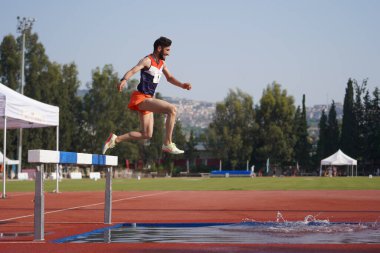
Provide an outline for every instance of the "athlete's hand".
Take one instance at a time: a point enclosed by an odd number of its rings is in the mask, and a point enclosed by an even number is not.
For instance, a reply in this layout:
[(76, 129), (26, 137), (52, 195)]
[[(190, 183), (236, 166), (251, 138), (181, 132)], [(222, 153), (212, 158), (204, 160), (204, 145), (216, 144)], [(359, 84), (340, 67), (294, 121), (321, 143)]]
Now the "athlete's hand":
[(192, 86), (190, 83), (183, 83), (183, 84), (182, 88), (187, 90), (191, 90)]
[(126, 84), (127, 83), (125, 79), (123, 80), (122, 81), (118, 83), (117, 88), (119, 92), (121, 92)]

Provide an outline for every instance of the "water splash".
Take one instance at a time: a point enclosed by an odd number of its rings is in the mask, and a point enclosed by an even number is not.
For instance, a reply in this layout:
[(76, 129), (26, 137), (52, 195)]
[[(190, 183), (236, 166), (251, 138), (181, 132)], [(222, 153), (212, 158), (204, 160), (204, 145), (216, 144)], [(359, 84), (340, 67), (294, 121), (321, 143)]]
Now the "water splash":
[(284, 218), (280, 211), (277, 211), (277, 215), (276, 220), (277, 223), (282, 222), (287, 222)]
[[(257, 222), (253, 219), (247, 218), (243, 219), (241, 224), (243, 224), (247, 227), (243, 229), (247, 229), (249, 225), (248, 231), (253, 232), (260, 231), (265, 233), (291, 235), (298, 236), (302, 234), (325, 233), (323, 234), (342, 233), (347, 233), (358, 232), (370, 229), (375, 230), (379, 230), (380, 226), (379, 222), (365, 223), (336, 223), (332, 222), (328, 219), (318, 219), (319, 214), (315, 215), (309, 215), (305, 216), (303, 220), (295, 221), (288, 221), (280, 211), (277, 211), (276, 218), (274, 222)], [(240, 229), (237, 224), (236, 228)]]
[(254, 219), (249, 218), (245, 218), (241, 220), (241, 223), (245, 223), (256, 222), (256, 220)]
[[(318, 214), (316, 215), (308, 215), (304, 217), (303, 221), (296, 221), (296, 223), (301, 223), (305, 224), (314, 223), (324, 223), (328, 224), (330, 223), (329, 219), (323, 219), (321, 220), (316, 218), (320, 215)], [(279, 211), (277, 211), (275, 223), (283, 223), (287, 224), (294, 223), (285, 219), (284, 215)], [(255, 222), (258, 220), (254, 220), (256, 219), (246, 217), (240, 221), (243, 223)], [(377, 224), (377, 219), (376, 222)]]

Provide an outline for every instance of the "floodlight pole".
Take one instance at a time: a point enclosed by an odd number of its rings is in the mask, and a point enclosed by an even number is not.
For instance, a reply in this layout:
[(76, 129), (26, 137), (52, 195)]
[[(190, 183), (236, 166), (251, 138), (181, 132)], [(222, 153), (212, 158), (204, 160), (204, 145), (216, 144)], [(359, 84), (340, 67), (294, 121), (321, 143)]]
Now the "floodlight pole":
[[(27, 17), (20, 18), (18, 15), (17, 20), (18, 20), (17, 31), (22, 34), (22, 46), (21, 73), (21, 82), (20, 93), (24, 95), (25, 75), (24, 71), (25, 69), (25, 34), (32, 29), (33, 24), (36, 20), (33, 18), (25, 18)], [(19, 129), (18, 148), (18, 160), (19, 162), (17, 171), (17, 175), (21, 172), (22, 164), (22, 128)]]

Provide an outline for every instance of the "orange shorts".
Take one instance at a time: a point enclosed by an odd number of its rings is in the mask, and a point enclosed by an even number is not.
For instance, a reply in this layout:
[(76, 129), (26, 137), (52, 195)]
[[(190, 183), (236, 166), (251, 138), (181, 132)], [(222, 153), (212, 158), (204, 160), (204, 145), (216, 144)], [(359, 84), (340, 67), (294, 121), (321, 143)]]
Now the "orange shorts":
[(152, 112), (150, 111), (140, 110), (138, 107), (138, 105), (146, 99), (148, 98), (152, 98), (152, 96), (150, 95), (145, 94), (138, 91), (134, 91), (131, 96), (130, 101), (128, 105), (128, 107), (129, 109), (138, 111), (143, 114), (148, 114)]

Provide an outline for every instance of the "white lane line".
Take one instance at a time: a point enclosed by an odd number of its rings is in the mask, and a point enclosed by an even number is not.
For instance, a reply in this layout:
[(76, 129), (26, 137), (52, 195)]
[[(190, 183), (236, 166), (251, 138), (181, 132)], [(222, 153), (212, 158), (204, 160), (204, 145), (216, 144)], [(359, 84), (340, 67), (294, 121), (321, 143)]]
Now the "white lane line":
[(35, 216), (33, 214), (31, 215), (19, 216), (11, 218), (0, 220), (0, 224), (2, 222), (14, 220), (19, 219), (31, 217)]
[[(104, 204), (104, 202), (101, 202), (93, 204), (79, 206), (62, 209), (46, 212), (45, 211), (45, 215), (48, 214), (54, 213), (67, 211), (77, 209), (90, 207)], [(149, 194), (131, 197), (130, 197), (114, 200), (111, 202), (113, 203), (128, 200), (130, 200), (147, 197), (155, 196), (170, 193), (168, 192), (158, 192), (160, 193)], [(0, 224), (2, 222), (20, 219), (24, 218), (33, 217), (34, 215), (35, 214), (31, 214), (29, 215), (19, 216), (11, 218), (0, 220)]]

